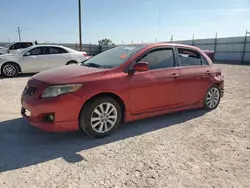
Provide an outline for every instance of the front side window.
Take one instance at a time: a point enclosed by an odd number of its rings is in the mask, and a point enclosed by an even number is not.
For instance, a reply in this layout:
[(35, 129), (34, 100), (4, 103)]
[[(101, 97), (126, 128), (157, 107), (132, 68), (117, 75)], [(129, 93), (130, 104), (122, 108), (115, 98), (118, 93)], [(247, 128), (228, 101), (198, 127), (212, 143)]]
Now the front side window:
[(30, 55), (41, 55), (42, 53), (42, 48), (35, 48), (31, 50), (28, 52)]
[(49, 48), (47, 47), (37, 47), (33, 49), (32, 49), (25, 53), (25, 56), (30, 55), (44, 55), (49, 54)]
[(33, 44), (29, 42), (28, 43), (24, 42), (19, 42), (21, 43), (16, 43), (10, 46), (10, 50), (15, 50), (27, 48), (32, 46)]
[(14, 44), (14, 49), (22, 49), (27, 47), (25, 43), (18, 43)]
[(103, 52), (89, 59), (83, 63), (81, 64), (84, 66), (90, 66), (98, 68), (114, 68), (119, 66), (126, 62), (126, 61), (141, 50), (147, 46), (144, 45), (126, 45), (122, 46), (119, 46)]
[(174, 56), (173, 49), (156, 49), (147, 53), (140, 59), (138, 60), (141, 62), (147, 62), (149, 65), (149, 70), (158, 69), (174, 67)]
[(200, 53), (194, 50), (187, 49), (181, 48), (177, 48), (179, 55), (180, 62), (180, 66), (194, 66), (207, 65), (207, 63), (204, 59)]
[(13, 44), (10, 48), (10, 50), (16, 50), (22, 48), (22, 43), (17, 43)]

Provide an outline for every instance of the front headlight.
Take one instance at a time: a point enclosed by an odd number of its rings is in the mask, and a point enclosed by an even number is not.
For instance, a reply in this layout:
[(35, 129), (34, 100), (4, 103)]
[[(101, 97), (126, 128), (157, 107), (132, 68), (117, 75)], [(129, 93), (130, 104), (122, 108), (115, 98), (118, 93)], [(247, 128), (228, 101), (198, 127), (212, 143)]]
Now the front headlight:
[(76, 91), (82, 87), (82, 84), (71, 84), (69, 85), (61, 85), (51, 86), (46, 89), (42, 94), (41, 96), (42, 98), (55, 97), (63, 94), (75, 92)]

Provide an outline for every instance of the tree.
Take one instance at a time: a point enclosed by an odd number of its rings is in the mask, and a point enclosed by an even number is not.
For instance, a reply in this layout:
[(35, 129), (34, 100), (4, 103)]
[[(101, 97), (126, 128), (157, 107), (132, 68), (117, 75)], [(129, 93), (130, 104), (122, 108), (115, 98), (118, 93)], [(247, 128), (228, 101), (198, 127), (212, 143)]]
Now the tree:
[(104, 38), (106, 39), (103, 39), (99, 41), (98, 41), (100, 46), (114, 46), (115, 45), (110, 39)]

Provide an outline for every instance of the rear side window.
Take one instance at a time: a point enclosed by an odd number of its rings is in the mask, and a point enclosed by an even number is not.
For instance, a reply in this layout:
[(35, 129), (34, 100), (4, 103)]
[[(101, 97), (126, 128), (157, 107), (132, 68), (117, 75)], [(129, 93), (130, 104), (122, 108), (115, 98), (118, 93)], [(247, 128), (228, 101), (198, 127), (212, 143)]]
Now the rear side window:
[(58, 47), (50, 47), (50, 54), (55, 54), (68, 53), (67, 51), (62, 48)]
[(173, 49), (157, 49), (150, 51), (147, 53), (138, 61), (136, 62), (146, 62), (149, 64), (149, 68), (150, 70), (157, 69), (167, 68), (174, 67), (174, 58)]
[(181, 48), (177, 48), (179, 55), (180, 62), (180, 66), (195, 66), (204, 65), (208, 65), (208, 64), (205, 60), (200, 53), (194, 50), (187, 49)]

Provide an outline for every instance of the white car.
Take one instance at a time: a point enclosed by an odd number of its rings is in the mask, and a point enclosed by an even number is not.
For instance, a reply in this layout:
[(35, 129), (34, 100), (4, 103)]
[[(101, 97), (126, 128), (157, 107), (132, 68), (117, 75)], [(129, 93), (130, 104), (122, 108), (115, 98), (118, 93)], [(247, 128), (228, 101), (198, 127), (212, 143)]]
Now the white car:
[(23, 50), (31, 46), (36, 45), (36, 43), (34, 42), (15, 42), (11, 43), (3, 47), (0, 47), (0, 55), (5, 54), (14, 54), (18, 53), (18, 52)]
[(7, 77), (14, 77), (21, 73), (36, 73), (45, 70), (60, 66), (80, 63), (87, 59), (86, 57), (86, 53), (80, 52), (63, 46), (55, 45), (37, 45), (28, 48), (16, 54), (8, 54), (0, 56), (0, 66), (1, 74)]

